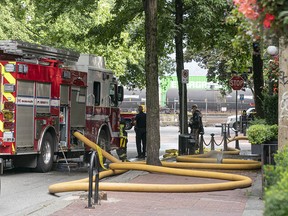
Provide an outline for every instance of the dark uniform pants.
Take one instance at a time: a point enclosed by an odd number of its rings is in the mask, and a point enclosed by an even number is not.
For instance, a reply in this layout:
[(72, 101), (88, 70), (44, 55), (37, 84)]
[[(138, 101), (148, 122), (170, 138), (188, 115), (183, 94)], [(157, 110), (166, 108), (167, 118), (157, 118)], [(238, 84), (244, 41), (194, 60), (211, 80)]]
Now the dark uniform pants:
[[(136, 136), (136, 144), (138, 156), (142, 156), (141, 155), (145, 156), (146, 154), (146, 129), (144, 128), (137, 128), (136, 130), (135, 128)], [(142, 145), (141, 147), (141, 143), (142, 141)], [(141, 148), (142, 146), (142, 150)]]

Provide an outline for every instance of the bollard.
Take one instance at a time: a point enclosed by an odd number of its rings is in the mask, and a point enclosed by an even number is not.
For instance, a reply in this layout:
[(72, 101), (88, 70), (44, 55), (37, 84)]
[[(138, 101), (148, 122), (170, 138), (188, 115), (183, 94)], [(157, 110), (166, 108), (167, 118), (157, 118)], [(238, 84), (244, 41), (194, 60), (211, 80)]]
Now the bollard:
[(188, 145), (188, 140), (190, 137), (190, 135), (188, 134), (181, 134), (179, 135), (178, 144), (178, 149), (179, 155), (187, 155), (188, 153), (187, 151), (188, 147), (189, 143)]
[(226, 137), (230, 137), (230, 128), (229, 124), (223, 123), (221, 125), (221, 136), (224, 136), (225, 131), (226, 133)]
[(221, 126), (221, 135), (222, 137), (227, 130), (227, 125), (224, 123), (222, 123)]
[(188, 140), (188, 154), (191, 155), (195, 154), (195, 145), (196, 143), (194, 137), (191, 135)]
[[(239, 145), (239, 141), (237, 138), (235, 141), (235, 149), (241, 150), (240, 149)], [(238, 137), (238, 130), (235, 130), (235, 137)]]
[(231, 137), (230, 134), (230, 126), (231, 125), (227, 124), (227, 134), (226, 132), (227, 138), (230, 137)]
[(215, 142), (214, 135), (216, 134), (212, 133), (211, 136), (211, 151), (215, 150)]
[(200, 132), (200, 136), (199, 147), (199, 154), (203, 154), (204, 152), (204, 145), (203, 147), (204, 141), (204, 136), (203, 138), (204, 133), (202, 132)]
[(224, 144), (223, 143), (224, 147), (224, 151), (227, 151), (228, 149), (227, 136), (227, 132), (225, 131), (223, 136)]

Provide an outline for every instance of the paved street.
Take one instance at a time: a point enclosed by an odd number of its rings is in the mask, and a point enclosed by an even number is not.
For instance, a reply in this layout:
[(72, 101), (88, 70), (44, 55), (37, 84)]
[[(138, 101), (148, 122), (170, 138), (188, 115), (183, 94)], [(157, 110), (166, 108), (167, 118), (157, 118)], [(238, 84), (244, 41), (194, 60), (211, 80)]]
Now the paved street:
[[(168, 126), (164, 127), (160, 127), (160, 131), (161, 135), (160, 140), (161, 145), (160, 146), (160, 155), (161, 155), (165, 154), (165, 150), (170, 149), (178, 149), (178, 144), (179, 128), (176, 126)], [(223, 136), (221, 136), (221, 127), (205, 127), (205, 129), (204, 140), (207, 145), (210, 142), (212, 133), (215, 134), (214, 137), (217, 144), (220, 144), (223, 139)], [(127, 150), (128, 154), (128, 158), (133, 158), (137, 155), (136, 148), (135, 133), (133, 129), (127, 131), (128, 133), (128, 146)], [(251, 149), (250, 144), (248, 141), (241, 141), (240, 144), (240, 148), (243, 150), (249, 150)], [(235, 147), (235, 142), (233, 142), (228, 144), (229, 147)], [(223, 145), (218, 146), (215, 146), (216, 149), (222, 149)], [(235, 136), (235, 133), (231, 131), (230, 133), (231, 137)], [(210, 147), (211, 146), (203, 146), (209, 149)], [(115, 152), (112, 154), (116, 156)]]

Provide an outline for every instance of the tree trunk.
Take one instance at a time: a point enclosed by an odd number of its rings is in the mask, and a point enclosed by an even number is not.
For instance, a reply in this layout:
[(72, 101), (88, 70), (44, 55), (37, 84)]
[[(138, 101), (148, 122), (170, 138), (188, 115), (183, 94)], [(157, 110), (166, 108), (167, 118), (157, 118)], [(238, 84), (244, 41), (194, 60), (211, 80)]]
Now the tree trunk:
[(180, 110), (179, 115), (180, 133), (183, 134), (187, 134), (188, 132), (187, 108), (187, 85), (182, 83), (182, 71), (184, 68), (183, 47), (183, 27), (182, 29), (183, 21), (183, 1), (181, 0), (175, 0), (175, 4), (176, 18), (175, 20), (176, 28), (175, 42), (176, 46), (176, 69), (178, 82), (179, 100)]
[(288, 132), (287, 134), (288, 128), (288, 45), (284, 43), (284, 40), (280, 40), (279, 53), (279, 65), (280, 69), (278, 98), (278, 114), (279, 118), (278, 125), (278, 149), (283, 149), (284, 145), (288, 145)]
[(263, 102), (262, 104), (262, 102), (264, 98), (262, 92), (264, 86), (263, 69), (263, 62), (261, 56), (260, 46), (258, 42), (254, 42), (256, 43), (253, 43), (253, 54), (252, 58), (253, 68), (253, 72), (254, 92), (254, 99), (255, 103), (256, 115), (260, 118), (264, 118)]
[(159, 159), (160, 139), (160, 127), (159, 104), (159, 94), (158, 71), (158, 67), (157, 44), (157, 0), (143, 0), (145, 13), (145, 37), (146, 43), (145, 60), (146, 82), (146, 106), (147, 120), (146, 124), (147, 132), (146, 136), (147, 138), (147, 164), (152, 165), (162, 165)]

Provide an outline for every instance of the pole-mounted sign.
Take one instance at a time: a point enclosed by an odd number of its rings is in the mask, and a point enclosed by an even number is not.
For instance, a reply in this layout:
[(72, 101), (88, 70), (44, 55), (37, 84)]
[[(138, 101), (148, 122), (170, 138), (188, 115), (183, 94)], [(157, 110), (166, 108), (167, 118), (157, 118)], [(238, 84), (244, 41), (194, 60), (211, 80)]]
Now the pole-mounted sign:
[(182, 83), (186, 83), (185, 84), (189, 83), (189, 70), (188, 69), (184, 69), (183, 71), (182, 69)]
[[(238, 105), (237, 101), (238, 97), (238, 90), (241, 90), (244, 86), (244, 79), (240, 76), (234, 75), (236, 76), (234, 76), (229, 80), (229, 84), (232, 89), (235, 90), (236, 90), (236, 124), (238, 121)], [(236, 140), (235, 143), (235, 147), (236, 149), (240, 149), (239, 144), (239, 140)], [(236, 138), (238, 136), (238, 132), (239, 128), (238, 129), (238, 124), (235, 125), (237, 125), (236, 127), (235, 134)]]
[(241, 90), (244, 86), (244, 79), (240, 76), (236, 76), (238, 75), (234, 76), (230, 79), (229, 83), (230, 87), (234, 90)]

